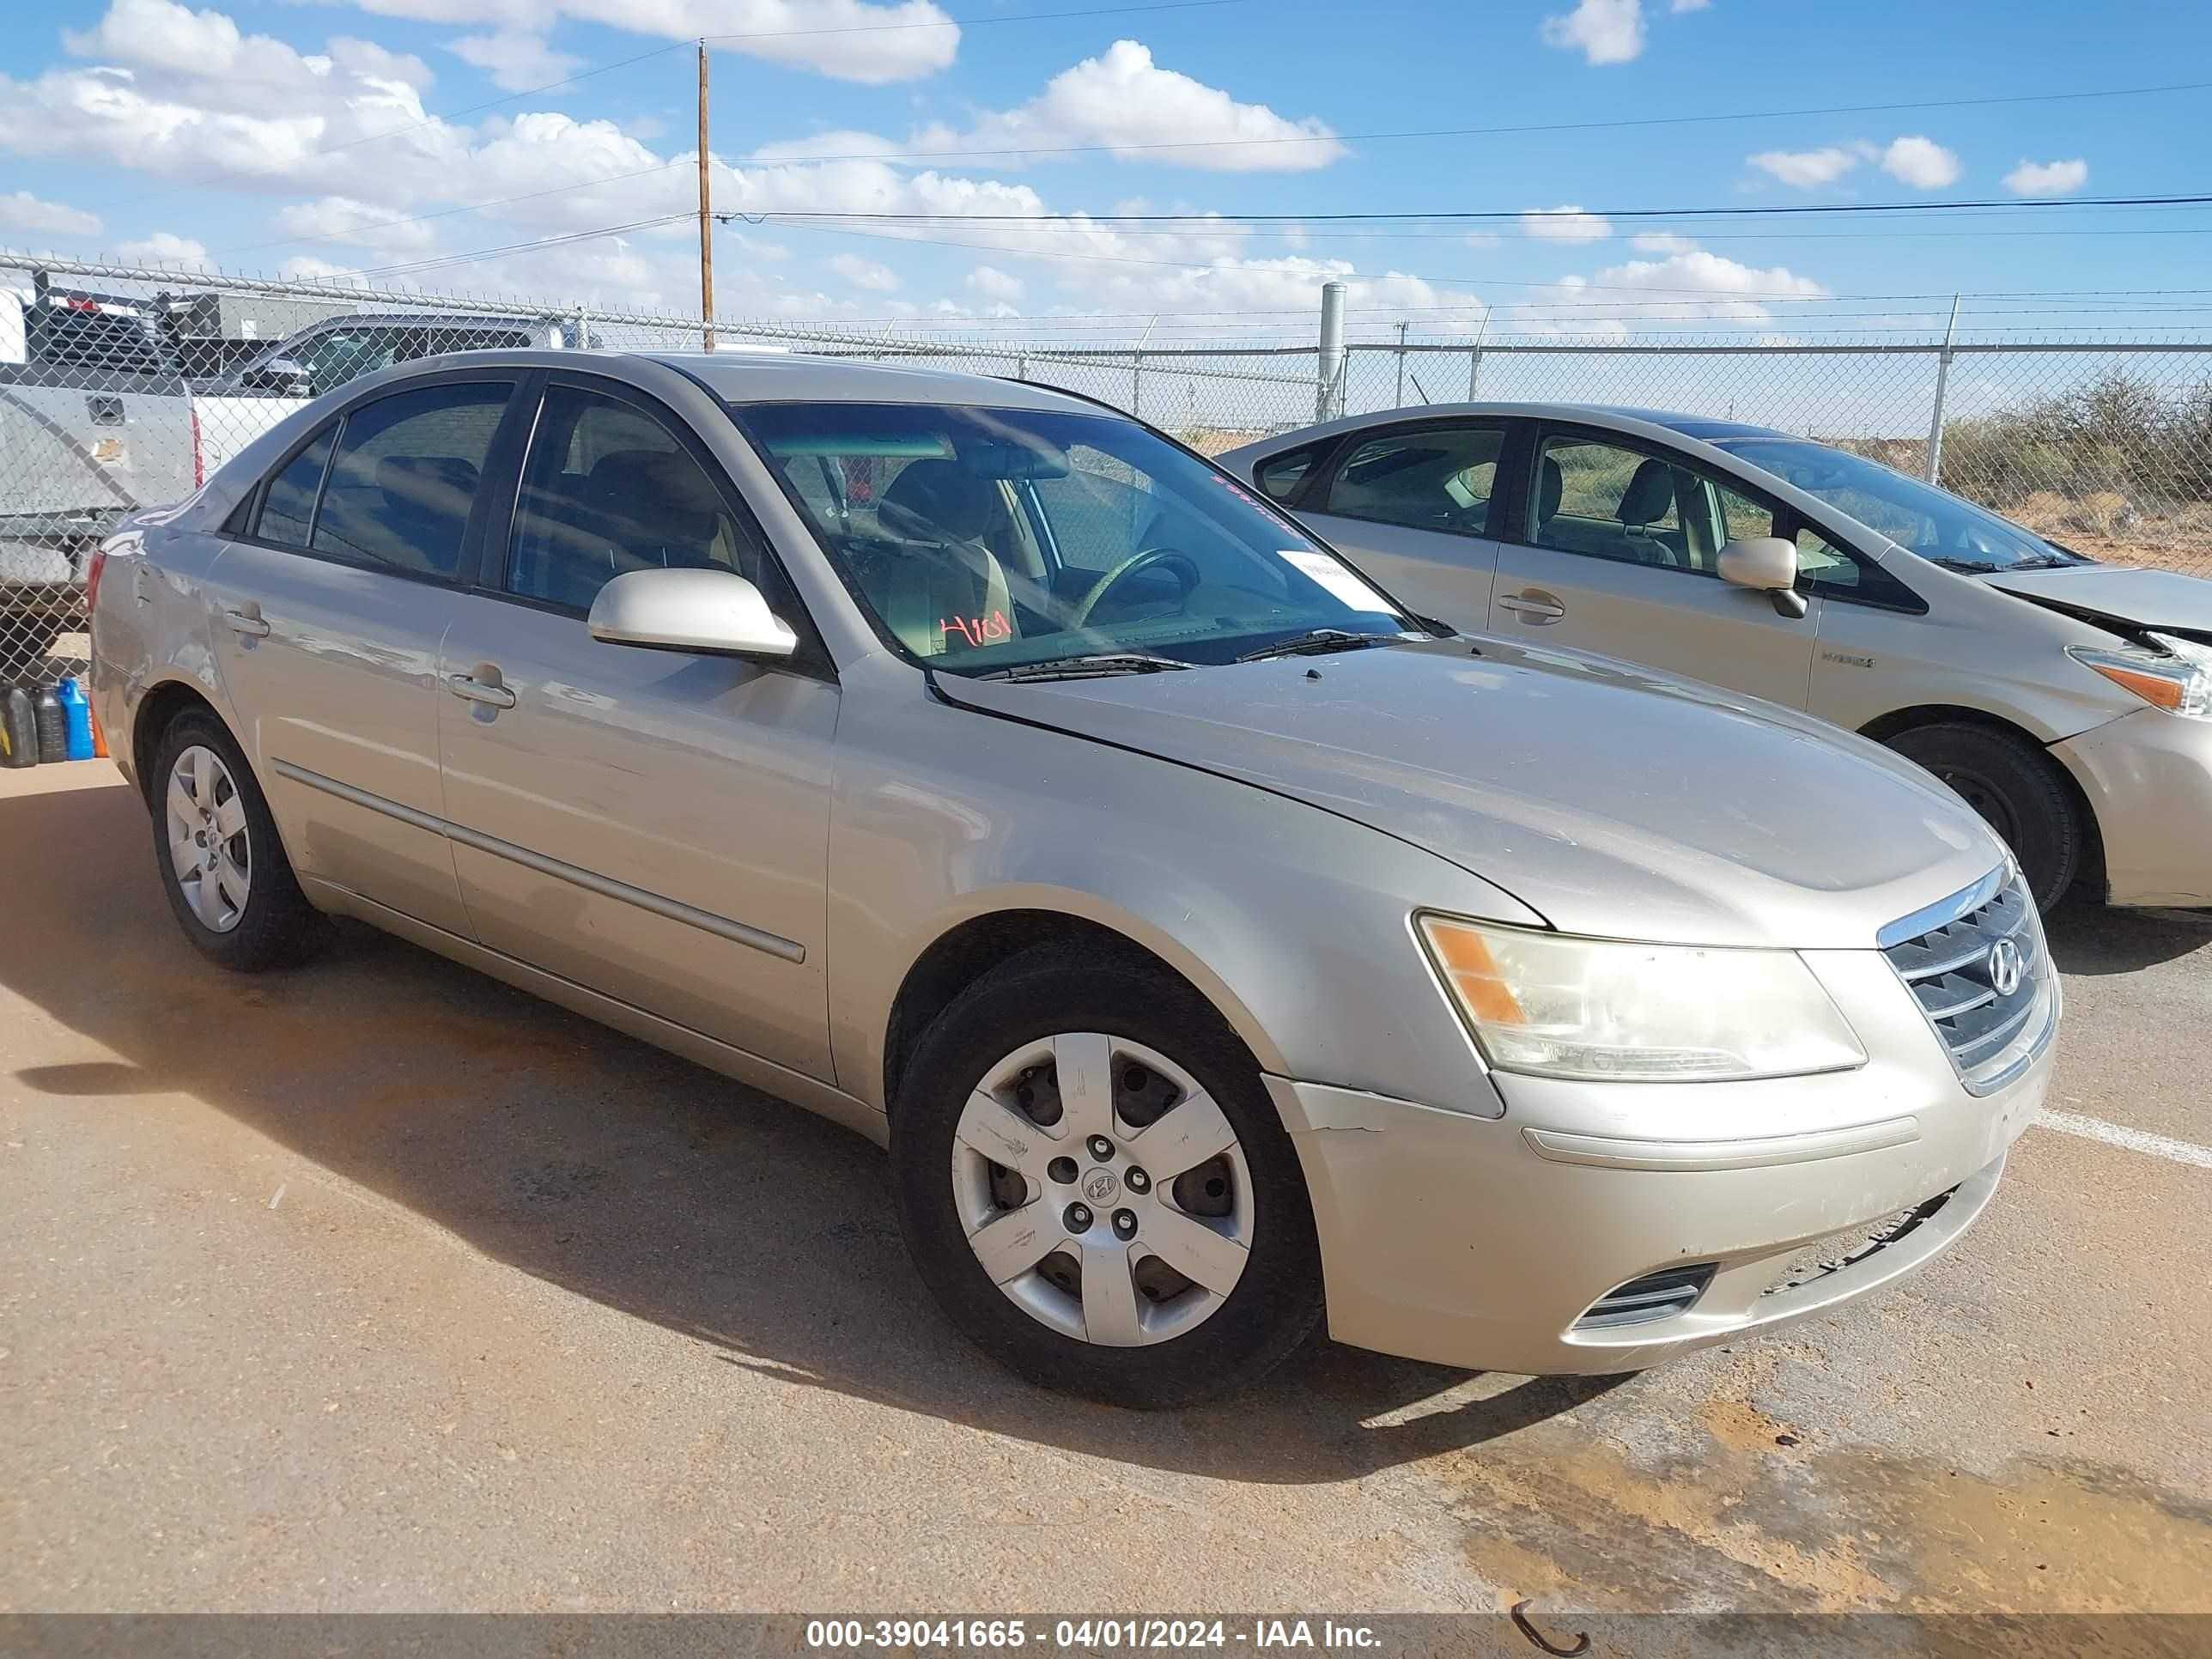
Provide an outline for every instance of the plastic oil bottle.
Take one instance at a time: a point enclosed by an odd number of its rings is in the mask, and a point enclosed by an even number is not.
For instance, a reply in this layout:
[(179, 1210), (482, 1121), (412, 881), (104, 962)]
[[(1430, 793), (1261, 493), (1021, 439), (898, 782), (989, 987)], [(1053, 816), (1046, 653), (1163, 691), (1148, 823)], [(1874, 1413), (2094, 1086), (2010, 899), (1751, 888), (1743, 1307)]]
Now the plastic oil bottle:
[(39, 737), (35, 705), (29, 692), (18, 684), (5, 692), (4, 708), (0, 708), (0, 763), (12, 769), (30, 767), (40, 763)]
[(78, 679), (73, 675), (62, 678), (56, 695), (64, 715), (66, 758), (72, 761), (93, 759), (95, 753), (89, 702)]

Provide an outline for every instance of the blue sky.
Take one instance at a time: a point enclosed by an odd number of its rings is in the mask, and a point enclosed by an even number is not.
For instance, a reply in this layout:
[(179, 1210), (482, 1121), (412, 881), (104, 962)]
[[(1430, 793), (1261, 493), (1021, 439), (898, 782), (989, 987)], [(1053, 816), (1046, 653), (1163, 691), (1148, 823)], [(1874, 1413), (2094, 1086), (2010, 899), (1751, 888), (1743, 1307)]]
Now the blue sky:
[[(1928, 295), (1966, 290), (1970, 327), (2193, 329), (2212, 293), (2154, 301), (2056, 291), (2210, 288), (2212, 210), (2026, 209), (1978, 216), (1734, 221), (1601, 218), (1602, 210), (1988, 198), (2020, 202), (2201, 191), (2212, 178), (2212, 93), (1978, 105), (1968, 100), (2212, 80), (2212, 4), (1965, 3), (1785, 0), (1379, 0), (1104, 8), (1091, 0), (367, 0), (17, 3), (0, 100), (0, 245), (313, 274), (362, 270), (426, 289), (524, 293), (681, 311), (697, 303), (692, 228), (680, 222), (445, 264), (460, 256), (679, 214), (696, 204), (690, 35), (720, 34), (711, 143), (717, 204), (772, 216), (717, 233), (718, 308), (724, 315), (927, 322), (1137, 333), (1156, 313), (1163, 343), (1277, 324), (1305, 334), (1325, 276), (1346, 276), (1360, 328), (1464, 335), (1489, 306), (1493, 331), (1836, 331), (1927, 325)], [(1429, 212), (1547, 210), (1489, 224), (1102, 225), (1096, 214)], [(1555, 125), (1878, 104), (1927, 108), (1458, 137), (1368, 137), (1415, 128)], [(871, 211), (986, 216), (969, 225), (798, 224), (776, 214)], [(511, 93), (648, 52), (642, 60), (517, 99)]]

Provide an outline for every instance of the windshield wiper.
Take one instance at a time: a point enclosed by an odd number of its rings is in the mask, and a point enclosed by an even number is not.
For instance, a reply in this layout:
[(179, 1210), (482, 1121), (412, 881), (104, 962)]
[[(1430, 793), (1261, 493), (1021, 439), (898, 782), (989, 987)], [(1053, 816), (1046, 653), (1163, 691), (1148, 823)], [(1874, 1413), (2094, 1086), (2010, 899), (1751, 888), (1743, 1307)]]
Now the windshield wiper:
[(1242, 654), (1232, 660), (1243, 663), (1295, 655), (1323, 653), (1334, 651), (1401, 642), (1401, 635), (1357, 632), (1333, 628), (1318, 628), (1297, 636)]
[(1024, 681), (1064, 679), (1158, 672), (1187, 669), (1194, 665), (1172, 659), (1142, 653), (1125, 653), (1067, 656), (1012, 665), (972, 676), (978, 680)]

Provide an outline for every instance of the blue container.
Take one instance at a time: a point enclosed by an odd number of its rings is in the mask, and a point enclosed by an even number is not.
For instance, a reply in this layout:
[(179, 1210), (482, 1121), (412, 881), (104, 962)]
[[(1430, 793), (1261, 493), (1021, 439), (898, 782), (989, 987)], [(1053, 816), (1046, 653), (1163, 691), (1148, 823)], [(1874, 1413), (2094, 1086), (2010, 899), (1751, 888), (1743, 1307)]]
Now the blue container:
[(66, 757), (70, 760), (87, 760), (95, 757), (89, 702), (75, 675), (61, 678), (57, 692), (65, 720)]

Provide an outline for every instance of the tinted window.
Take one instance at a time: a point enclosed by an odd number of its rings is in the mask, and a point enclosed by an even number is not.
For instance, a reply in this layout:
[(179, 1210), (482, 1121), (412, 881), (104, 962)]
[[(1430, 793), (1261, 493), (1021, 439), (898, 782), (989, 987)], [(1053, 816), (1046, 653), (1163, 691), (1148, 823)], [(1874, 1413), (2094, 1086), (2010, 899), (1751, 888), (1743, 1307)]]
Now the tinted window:
[(758, 580), (751, 548), (708, 472), (659, 420), (631, 404), (583, 389), (556, 386), (548, 392), (525, 467), (507, 574), (509, 592), (583, 610), (613, 575), (635, 569), (684, 567), (724, 568)]
[(343, 422), (310, 544), (315, 550), (415, 574), (451, 578), (457, 571), (465, 526), (492, 440), (513, 389), (509, 383), (435, 386), (389, 395), (349, 412)]
[(336, 423), (327, 427), (268, 483), (255, 533), (264, 539), (298, 546), (307, 546), (317, 498), (331, 451)]
[(1272, 457), (1260, 463), (1254, 471), (1255, 480), (1263, 493), (1277, 501), (1287, 501), (1297, 490), (1315, 465), (1328, 451), (1329, 444), (1317, 444)]
[(1504, 433), (1497, 428), (1449, 428), (1398, 433), (1365, 441), (1347, 458), (1330, 483), (1322, 510), (1336, 515), (1395, 524), (1419, 529), (1473, 535), (1485, 534)]
[(146, 318), (125, 312), (102, 309), (98, 301), (50, 297), (48, 303), (34, 307), (29, 315), (27, 344), (31, 362), (124, 374), (159, 375), (175, 372)]

